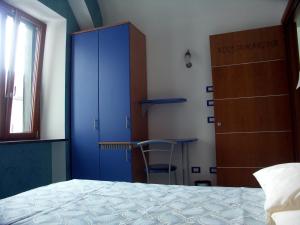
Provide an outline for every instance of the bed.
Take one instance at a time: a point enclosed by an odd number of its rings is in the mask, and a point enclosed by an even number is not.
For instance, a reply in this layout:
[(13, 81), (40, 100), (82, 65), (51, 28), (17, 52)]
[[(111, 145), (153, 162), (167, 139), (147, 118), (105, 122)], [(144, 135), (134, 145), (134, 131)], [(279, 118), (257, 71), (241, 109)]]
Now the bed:
[(115, 182), (83, 180), (71, 180), (38, 188), (4, 199), (0, 200), (0, 224), (24, 225), (41, 224), (53, 225), (66, 224), (74, 225), (97, 224), (113, 225), (117, 224), (124, 225), (129, 224), (137, 225), (177, 224), (226, 225), (265, 225), (265, 220), (264, 201), (265, 197), (263, 191), (258, 188), (236, 188), (214, 187), (184, 186)]

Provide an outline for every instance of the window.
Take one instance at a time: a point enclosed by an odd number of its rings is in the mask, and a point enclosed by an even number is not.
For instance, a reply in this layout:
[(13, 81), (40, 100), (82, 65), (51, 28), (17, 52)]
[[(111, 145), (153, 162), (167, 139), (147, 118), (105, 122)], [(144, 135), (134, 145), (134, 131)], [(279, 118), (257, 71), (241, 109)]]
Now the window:
[(5, 3), (0, 2), (0, 140), (31, 139), (35, 139), (39, 138), (39, 122), (40, 118), (39, 114), (40, 88), (40, 84), (42, 68), (43, 52), (45, 37), (46, 25), (22, 11), (15, 8)]

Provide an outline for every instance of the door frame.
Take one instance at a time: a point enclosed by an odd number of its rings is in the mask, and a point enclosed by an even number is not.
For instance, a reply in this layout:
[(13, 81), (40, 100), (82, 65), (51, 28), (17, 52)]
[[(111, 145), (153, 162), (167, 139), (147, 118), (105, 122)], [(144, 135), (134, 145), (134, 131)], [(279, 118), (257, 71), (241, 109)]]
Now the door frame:
[(284, 28), (285, 38), (286, 43), (287, 65), (287, 70), (289, 85), (289, 89), (291, 104), (292, 121), (294, 138), (293, 137), (294, 143), (294, 156), (296, 161), (300, 161), (300, 90), (296, 90), (297, 85), (299, 77), (299, 70), (300, 66), (299, 59), (299, 53), (297, 35), (297, 27), (295, 21), (295, 14), (298, 7), (300, 7), (300, 0), (289, 0), (286, 8), (282, 17), (281, 22)]

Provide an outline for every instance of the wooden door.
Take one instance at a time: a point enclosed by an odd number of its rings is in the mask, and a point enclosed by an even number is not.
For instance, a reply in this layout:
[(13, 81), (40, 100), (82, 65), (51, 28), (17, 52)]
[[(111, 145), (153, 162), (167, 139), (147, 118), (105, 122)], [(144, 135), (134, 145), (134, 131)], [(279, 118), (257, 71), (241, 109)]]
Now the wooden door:
[(283, 31), (281, 26), (273, 27), (216, 35), (210, 36), (212, 68), (215, 108), (215, 124), (218, 185), (227, 186), (259, 186), (252, 173), (264, 167), (280, 163), (293, 161), (292, 129), (288, 85), (286, 70), (286, 61)]
[(88, 32), (74, 35), (72, 39), (72, 65), (71, 88), (71, 136), (72, 178), (83, 179), (99, 179), (100, 174), (99, 170), (100, 166), (99, 161), (99, 149), (97, 144), (99, 135), (98, 126), (98, 46), (98, 32)]

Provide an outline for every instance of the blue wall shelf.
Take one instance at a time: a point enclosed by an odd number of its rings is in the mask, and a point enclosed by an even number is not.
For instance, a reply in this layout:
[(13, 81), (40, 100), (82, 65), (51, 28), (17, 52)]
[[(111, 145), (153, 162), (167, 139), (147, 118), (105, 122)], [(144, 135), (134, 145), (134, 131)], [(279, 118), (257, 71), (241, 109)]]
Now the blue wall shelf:
[(140, 103), (142, 106), (143, 111), (146, 112), (150, 106), (154, 105), (167, 104), (182, 103), (187, 101), (187, 99), (185, 98), (164, 98), (160, 99), (149, 99), (141, 101)]
[(141, 101), (142, 106), (143, 105), (147, 105), (162, 104), (167, 104), (180, 103), (185, 102), (188, 100), (184, 98), (165, 98), (163, 99), (153, 99), (145, 100)]

